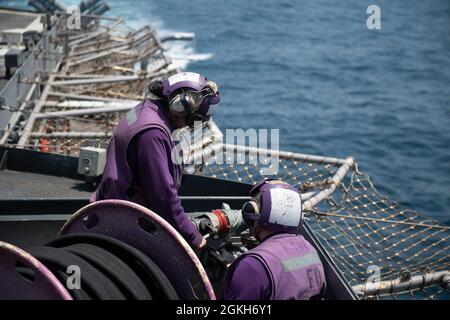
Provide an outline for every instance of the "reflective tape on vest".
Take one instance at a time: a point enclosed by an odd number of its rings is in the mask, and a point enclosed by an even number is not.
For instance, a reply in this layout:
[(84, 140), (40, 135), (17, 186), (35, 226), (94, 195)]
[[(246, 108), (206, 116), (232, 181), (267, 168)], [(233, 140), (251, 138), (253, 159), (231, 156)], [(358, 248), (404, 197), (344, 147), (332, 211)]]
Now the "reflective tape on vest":
[(126, 117), (128, 126), (131, 126), (137, 119), (136, 109), (134, 108), (133, 108), (126, 113)]
[(293, 271), (307, 267), (319, 264), (321, 263), (321, 261), (317, 253), (313, 252), (300, 256), (281, 261), (282, 268), (285, 273)]

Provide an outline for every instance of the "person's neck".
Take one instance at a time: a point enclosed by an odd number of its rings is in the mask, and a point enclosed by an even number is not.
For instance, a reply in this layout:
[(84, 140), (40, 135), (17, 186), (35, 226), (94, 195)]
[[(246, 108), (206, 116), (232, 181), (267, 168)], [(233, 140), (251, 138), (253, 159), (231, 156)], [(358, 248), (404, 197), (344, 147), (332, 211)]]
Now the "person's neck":
[(260, 230), (256, 236), (259, 241), (262, 242), (275, 235), (284, 233), (284, 231), (273, 231), (266, 229), (262, 229), (261, 232)]
[(260, 241), (262, 242), (263, 241), (267, 238), (272, 235), (273, 232), (270, 231), (266, 229), (263, 229), (259, 231), (257, 236), (259, 240)]

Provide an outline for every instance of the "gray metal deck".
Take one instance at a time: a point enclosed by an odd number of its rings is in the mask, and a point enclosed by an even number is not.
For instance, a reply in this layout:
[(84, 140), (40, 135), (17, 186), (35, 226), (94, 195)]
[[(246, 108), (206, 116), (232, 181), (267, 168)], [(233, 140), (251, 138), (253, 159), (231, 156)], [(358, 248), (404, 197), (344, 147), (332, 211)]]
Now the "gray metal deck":
[(87, 199), (91, 193), (84, 182), (79, 180), (63, 177), (58, 177), (41, 174), (6, 170), (0, 171), (0, 185), (1, 191), (0, 198), (3, 200), (9, 199), (10, 200), (25, 199), (40, 199), (45, 198), (50, 200), (53, 199), (72, 198)]

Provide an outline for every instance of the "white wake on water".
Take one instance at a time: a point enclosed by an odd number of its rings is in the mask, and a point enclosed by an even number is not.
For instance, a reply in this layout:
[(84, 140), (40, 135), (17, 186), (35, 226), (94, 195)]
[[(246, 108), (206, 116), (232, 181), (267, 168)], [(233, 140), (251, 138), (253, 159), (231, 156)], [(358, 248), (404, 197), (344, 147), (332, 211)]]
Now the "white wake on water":
[[(168, 41), (163, 43), (163, 48), (165, 53), (172, 61), (171, 67), (182, 70), (186, 69), (189, 63), (199, 61), (204, 61), (213, 57), (214, 53), (199, 53), (195, 52), (195, 37), (193, 41), (180, 40), (174, 41)], [(185, 31), (178, 31), (166, 29), (162, 20), (154, 17), (150, 19), (146, 16), (142, 16), (138, 17), (135, 17), (129, 21), (126, 21), (127, 26), (136, 30), (141, 28), (146, 25), (151, 25), (156, 30), (157, 36), (161, 39), (165, 37), (178, 32), (185, 33)]]
[[(134, 8), (118, 4), (111, 0), (111, 10), (105, 14), (106, 16), (121, 17), (125, 18), (125, 23), (130, 29), (138, 30), (146, 25), (150, 25), (156, 30), (157, 35), (160, 39), (164, 37), (180, 31), (169, 30), (165, 28), (164, 23), (160, 18), (155, 15), (150, 13), (155, 9), (149, 3), (145, 3), (148, 9), (145, 14), (140, 13), (136, 13)], [(171, 67), (182, 70), (186, 69), (189, 63), (197, 61), (204, 61), (213, 57), (214, 53), (199, 53), (195, 52), (195, 38), (194, 41), (170, 41), (163, 43), (163, 46), (165, 53), (172, 61)], [(26, 7), (28, 1), (24, 0), (19, 1), (15, 0), (6, 1), (0, 0), (0, 3), (11, 7), (19, 5)], [(80, 0), (63, 0), (62, 2), (66, 5), (71, 5), (78, 4)]]
[[(188, 64), (194, 61), (204, 61), (210, 59), (214, 55), (211, 53), (196, 53), (194, 48), (193, 41), (169, 41), (163, 44), (166, 55), (172, 60), (172, 67), (183, 70), (188, 66)], [(161, 37), (165, 34), (162, 32), (157, 32)], [(172, 32), (168, 32), (169, 35)]]

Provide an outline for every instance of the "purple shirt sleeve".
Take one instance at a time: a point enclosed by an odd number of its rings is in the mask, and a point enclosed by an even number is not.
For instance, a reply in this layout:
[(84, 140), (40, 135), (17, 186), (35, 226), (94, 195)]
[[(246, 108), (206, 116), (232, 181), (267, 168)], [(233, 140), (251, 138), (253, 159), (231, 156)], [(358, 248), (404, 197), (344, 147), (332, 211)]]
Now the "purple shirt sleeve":
[(160, 129), (151, 129), (145, 131), (136, 137), (135, 143), (132, 142), (130, 154), (129, 152), (131, 165), (136, 167), (132, 169), (137, 170), (138, 182), (147, 197), (149, 208), (167, 221), (193, 246), (198, 247), (202, 240), (202, 236), (197, 230), (195, 226), (187, 216), (181, 204), (170, 168), (172, 166), (171, 155), (172, 148), (170, 142), (165, 134)]
[(224, 286), (223, 297), (226, 300), (266, 300), (270, 299), (271, 293), (271, 286), (269, 277), (265, 268), (260, 261), (253, 257), (247, 256), (238, 262), (238, 265), (235, 267), (229, 283)]

